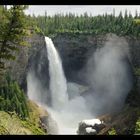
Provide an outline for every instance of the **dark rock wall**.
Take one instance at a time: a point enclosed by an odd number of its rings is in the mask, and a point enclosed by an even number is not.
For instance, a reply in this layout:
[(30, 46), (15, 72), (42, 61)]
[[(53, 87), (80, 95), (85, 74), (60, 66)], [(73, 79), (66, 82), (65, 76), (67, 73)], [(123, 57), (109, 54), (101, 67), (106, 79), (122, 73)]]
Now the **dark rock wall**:
[[(84, 78), (85, 69), (84, 69), (88, 59), (95, 51), (97, 47), (102, 47), (106, 40), (106, 36), (100, 35), (101, 36), (97, 36), (86, 34), (88, 35), (80, 34), (82, 35), (76, 34), (59, 34), (53, 38), (52, 39), (56, 48), (58, 51), (62, 60), (62, 62), (65, 74), (68, 81), (71, 81), (83, 84), (88, 84), (86, 83), (85, 82), (85, 76)], [(20, 51), (17, 55), (17, 60), (12, 62), (12, 61), (7, 64), (11, 66), (10, 71), (13, 78), (14, 79), (18, 81), (22, 87), (26, 90), (27, 85), (26, 84), (26, 78), (28, 70), (35, 71), (37, 78), (42, 82), (40, 83), (44, 86), (49, 87), (49, 79), (48, 62), (47, 53), (45, 44), (45, 40), (43, 36), (35, 35), (28, 39), (30, 44), (31, 44), (31, 47), (22, 47)], [(133, 39), (129, 37), (126, 37), (127, 40), (129, 44), (130, 54), (130, 64), (133, 68), (135, 67), (140, 68), (140, 40), (136, 39)], [(137, 75), (137, 83), (140, 83), (140, 78)], [(139, 84), (138, 88), (140, 89), (140, 84)]]
[(27, 71), (31, 71), (35, 72), (36, 77), (40, 80), (42, 86), (44, 86), (48, 87), (49, 85), (49, 78), (48, 63), (47, 52), (45, 44), (45, 38), (42, 36), (34, 36), (33, 41), (32, 39), (31, 47), (29, 51), (29, 56), (27, 69), (29, 70)]
[(64, 34), (60, 34), (54, 38), (53, 39), (54, 44), (58, 51), (61, 57), (64, 70), (66, 77), (68, 81), (78, 82), (79, 83), (86, 84), (85, 81), (84, 72), (84, 68), (86, 64), (88, 59), (93, 53), (96, 49), (96, 48), (101, 46), (104, 42), (104, 39), (102, 35), (102, 37), (97, 36), (97, 37), (89, 35), (78, 35)]

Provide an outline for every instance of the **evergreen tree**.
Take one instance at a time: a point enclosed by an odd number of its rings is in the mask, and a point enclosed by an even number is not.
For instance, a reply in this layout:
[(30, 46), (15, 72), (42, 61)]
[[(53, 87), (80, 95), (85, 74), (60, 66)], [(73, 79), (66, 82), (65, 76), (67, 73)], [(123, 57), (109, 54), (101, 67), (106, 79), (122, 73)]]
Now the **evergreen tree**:
[[(43, 31), (46, 36), (51, 35), (57, 33), (66, 33), (64, 32), (71, 33), (81, 33), (98, 34), (114, 33), (121, 36), (127, 35), (134, 36), (138, 37), (139, 35), (140, 30), (139, 29), (139, 25), (134, 22), (134, 18), (130, 12), (129, 11), (129, 15), (126, 9), (123, 17), (122, 12), (117, 16), (115, 16), (115, 11), (113, 8), (113, 14), (108, 15), (106, 12), (105, 14), (92, 17), (92, 16), (85, 13), (82, 15), (78, 16), (74, 14), (70, 13), (66, 13), (66, 14), (67, 15), (57, 14), (51, 17), (49, 16), (47, 16), (47, 20), (45, 20), (45, 24), (43, 23), (42, 25), (42, 21), (44, 21), (45, 17), (46, 16), (42, 16), (34, 17), (34, 21), (36, 21), (37, 26)], [(138, 12), (136, 15), (137, 19), (138, 17)]]
[(0, 110), (3, 110), (9, 112), (9, 111), (12, 112), (14, 111), (23, 119), (29, 116), (27, 102), (27, 100), (23, 91), (24, 90), (21, 90), (18, 84), (17, 83), (17, 82), (11, 80), (11, 78), (7, 78), (8, 77), (10, 76), (6, 76), (6, 80), (8, 80), (7, 83), (6, 85), (5, 83), (5, 86), (0, 87)]
[(0, 8), (0, 18), (2, 18), (0, 26), (1, 31), (0, 40), (0, 69), (2, 69), (4, 68), (4, 64), (5, 60), (14, 60), (15, 58), (14, 54), (13, 56), (13, 51), (17, 51), (19, 50), (18, 46), (23, 45), (25, 45), (25, 43), (24, 39), (27, 34), (27, 26), (26, 17), (24, 13), (24, 10), (28, 7), (24, 5), (14, 5), (8, 10), (2, 6)]

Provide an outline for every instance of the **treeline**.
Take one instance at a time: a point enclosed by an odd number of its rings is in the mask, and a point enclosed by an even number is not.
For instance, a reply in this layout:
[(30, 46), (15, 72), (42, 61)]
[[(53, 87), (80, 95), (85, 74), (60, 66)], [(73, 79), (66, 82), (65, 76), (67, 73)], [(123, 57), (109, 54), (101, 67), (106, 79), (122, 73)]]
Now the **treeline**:
[(32, 16), (32, 19), (37, 25), (45, 35), (67, 32), (72, 33), (82, 33), (99, 34), (114, 33), (121, 36), (125, 36), (126, 35), (139, 37), (140, 35), (140, 25), (135, 21), (140, 19), (140, 15), (136, 12), (135, 16), (133, 18), (132, 14), (127, 12), (127, 9), (123, 17), (122, 12), (116, 17), (115, 14), (115, 10), (113, 14), (107, 15), (109, 14), (99, 15), (94, 17), (86, 13), (80, 16), (70, 13), (65, 15), (61, 14), (57, 14), (52, 17), (47, 15), (46, 11), (44, 16), (36, 16), (38, 17)]

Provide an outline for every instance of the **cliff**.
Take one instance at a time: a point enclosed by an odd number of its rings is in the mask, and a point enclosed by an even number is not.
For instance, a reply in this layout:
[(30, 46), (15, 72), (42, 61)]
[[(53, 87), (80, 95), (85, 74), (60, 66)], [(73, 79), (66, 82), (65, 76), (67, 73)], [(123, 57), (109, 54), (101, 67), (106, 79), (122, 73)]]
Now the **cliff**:
[[(62, 34), (58, 34), (52, 38), (53, 42), (61, 57), (64, 70), (66, 77), (69, 82), (75, 82), (84, 85), (88, 85), (88, 84), (85, 79), (85, 69), (84, 69), (87, 62), (87, 61), (90, 57), (95, 51), (98, 48), (103, 46), (106, 40), (107, 34), (106, 36), (100, 35), (96, 36), (89, 34), (78, 34), (64, 33), (60, 33)], [(42, 86), (46, 88), (50, 87), (49, 86), (49, 82), (48, 61), (47, 54), (44, 37), (39, 35), (34, 35), (33, 37), (29, 39), (30, 44), (31, 42), (31, 47), (29, 48), (22, 48), (17, 56), (17, 57), (16, 61), (12, 62), (9, 63), (10, 67), (11, 67), (10, 72), (13, 77), (13, 79), (17, 80), (21, 86), (26, 92), (27, 88), (27, 82), (26, 80), (27, 72), (31, 70), (35, 72), (36, 76), (40, 81)], [(128, 130), (132, 128), (134, 133), (134, 128), (138, 115), (136, 115), (134, 120), (134, 113), (131, 111), (136, 109), (138, 114), (139, 110), (140, 102), (139, 98), (140, 96), (140, 70), (139, 72), (140, 66), (140, 58), (139, 60), (140, 52), (140, 39), (138, 38), (131, 38), (127, 36), (125, 37), (124, 37), (127, 41), (129, 45), (129, 49), (130, 55), (128, 56), (128, 60), (132, 69), (132, 72), (134, 76), (134, 84), (132, 89), (128, 95), (124, 109), (127, 108), (126, 111), (122, 111), (121, 114), (117, 114), (110, 123), (114, 124), (111, 126), (114, 127), (119, 131), (116, 131), (120, 134), (125, 133), (129, 135)], [(123, 127), (127, 130), (122, 130), (120, 125), (119, 124), (120, 120), (124, 125)], [(127, 121), (123, 119), (122, 119), (125, 115), (126, 114), (131, 117), (128, 117)], [(127, 128), (126, 122), (130, 122), (130, 124), (128, 128)]]

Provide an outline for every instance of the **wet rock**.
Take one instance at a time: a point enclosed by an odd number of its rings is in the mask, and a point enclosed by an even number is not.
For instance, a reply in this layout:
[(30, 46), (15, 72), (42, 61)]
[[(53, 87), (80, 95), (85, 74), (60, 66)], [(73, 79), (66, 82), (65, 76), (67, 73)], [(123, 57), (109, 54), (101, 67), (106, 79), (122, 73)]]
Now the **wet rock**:
[(92, 119), (90, 120), (84, 120), (79, 123), (79, 127), (77, 133), (80, 135), (95, 135), (99, 133), (104, 127), (105, 129), (105, 123), (104, 125), (103, 121), (101, 121), (98, 119)]
[(41, 116), (40, 119), (40, 124), (41, 128), (43, 128), (45, 132), (48, 132), (47, 121), (47, 116)]
[(42, 128), (46, 131), (47, 131), (47, 134), (57, 134), (58, 133), (57, 122), (56, 124), (55, 119), (54, 121), (50, 115), (47, 116), (40, 116), (40, 123)]

